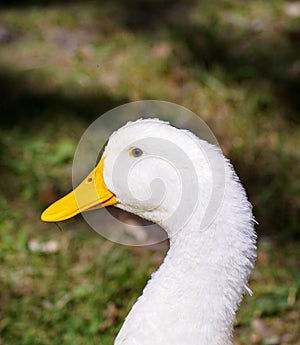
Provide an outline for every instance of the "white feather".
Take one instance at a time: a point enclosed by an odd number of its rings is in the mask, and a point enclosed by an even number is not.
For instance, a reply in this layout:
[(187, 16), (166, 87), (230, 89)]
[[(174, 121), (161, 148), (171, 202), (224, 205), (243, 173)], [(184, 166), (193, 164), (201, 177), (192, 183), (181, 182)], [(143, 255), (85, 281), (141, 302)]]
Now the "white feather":
[[(146, 119), (129, 123), (112, 135), (104, 153), (106, 157), (104, 171), (105, 184), (117, 197), (119, 207), (159, 224), (167, 231), (170, 241), (170, 248), (162, 265), (152, 276), (141, 295), (128, 315), (115, 341), (115, 345), (226, 345), (233, 344), (232, 334), (236, 311), (245, 291), (251, 294), (251, 290), (246, 285), (253, 267), (256, 254), (254, 223), (251, 206), (244, 190), (232, 166), (218, 148), (198, 138), (190, 132), (175, 128), (157, 119)], [(129, 149), (137, 143), (142, 146), (144, 153), (143, 160), (131, 167), (125, 179), (114, 177), (116, 165)], [(177, 207), (184, 196), (183, 187), (186, 179), (193, 183), (191, 170), (195, 172), (196, 185), (191, 188), (191, 195), (196, 190), (197, 201), (195, 205), (189, 204), (190, 200), (186, 199), (181, 209)], [(164, 185), (164, 197), (160, 201), (149, 199), (153, 190), (151, 183), (157, 176)], [(215, 200), (218, 204), (209, 222), (203, 223), (207, 209), (212, 206), (208, 202), (217, 196)], [(182, 221), (190, 207), (195, 207), (189, 217)], [(179, 159), (182, 152), (185, 162)], [(161, 155), (166, 157), (157, 157), (157, 151)]]

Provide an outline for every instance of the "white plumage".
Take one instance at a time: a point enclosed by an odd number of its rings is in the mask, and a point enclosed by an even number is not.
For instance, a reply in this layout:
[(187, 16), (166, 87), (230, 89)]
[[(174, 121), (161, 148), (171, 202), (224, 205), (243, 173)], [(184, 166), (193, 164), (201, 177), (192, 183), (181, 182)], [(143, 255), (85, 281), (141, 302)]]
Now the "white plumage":
[[(120, 332), (115, 341), (115, 345), (227, 345), (233, 343), (232, 332), (236, 310), (247, 287), (247, 280), (252, 270), (256, 251), (252, 211), (244, 190), (229, 161), (224, 157), (219, 149), (198, 138), (188, 131), (178, 129), (156, 119), (146, 119), (127, 124), (112, 135), (105, 151), (104, 179), (107, 186), (117, 197), (118, 202), (116, 206), (159, 224), (167, 231), (170, 241), (170, 249), (161, 267), (152, 275), (141, 296), (133, 307), (126, 319)], [(198, 184), (197, 203), (194, 210), (183, 225), (177, 218), (167, 216), (176, 211), (179, 218), (181, 209), (175, 210), (182, 193), (180, 180), (190, 176), (191, 162), (195, 170)], [(112, 182), (112, 173), (115, 162), (120, 159), (120, 152), (133, 145), (138, 146), (144, 151), (145, 162), (136, 165), (126, 179)], [(148, 200), (151, 193), (151, 181), (158, 177), (163, 182), (165, 196), (159, 206), (138, 200)], [(222, 198), (217, 209), (213, 213), (202, 229), (203, 217), (211, 199), (214, 188), (219, 188), (215, 196)], [(180, 148), (190, 160), (181, 164), (179, 158), (172, 164), (166, 164), (174, 159), (174, 154), (167, 150)], [(131, 193), (124, 187), (123, 183), (129, 183)], [(214, 164), (220, 171), (211, 171)], [(161, 155), (157, 159), (157, 151)]]
[[(200, 139), (188, 131), (179, 129), (157, 119), (146, 119), (129, 123), (114, 133), (110, 138), (98, 167), (76, 188), (75, 193), (82, 196), (80, 200), (71, 193), (48, 208), (42, 215), (44, 221), (57, 221), (69, 218), (81, 211), (99, 207), (99, 198), (104, 206), (112, 205), (133, 213), (158, 224), (167, 231), (170, 242), (170, 248), (162, 265), (152, 276), (141, 295), (129, 313), (115, 341), (115, 345), (227, 345), (234, 344), (232, 334), (236, 311), (245, 291), (250, 291), (246, 284), (253, 267), (256, 254), (254, 223), (251, 206), (244, 190), (229, 161), (224, 157), (219, 148)], [(86, 198), (87, 187), (92, 195), (91, 199)]]

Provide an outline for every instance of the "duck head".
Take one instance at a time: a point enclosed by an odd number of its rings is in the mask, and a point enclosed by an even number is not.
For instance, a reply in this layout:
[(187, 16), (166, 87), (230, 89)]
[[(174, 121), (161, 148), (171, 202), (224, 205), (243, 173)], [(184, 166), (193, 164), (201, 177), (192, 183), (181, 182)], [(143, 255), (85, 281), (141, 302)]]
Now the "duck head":
[(201, 148), (200, 142), (210, 145), (185, 130), (178, 129), (158, 119), (144, 119), (128, 123), (112, 134), (108, 142), (101, 159), (97, 165), (78, 187), (46, 209), (42, 214), (41, 219), (46, 222), (56, 222), (68, 219), (79, 213), (112, 205), (159, 224), (166, 229), (173, 229), (183, 225), (193, 215), (195, 210), (206, 206), (212, 190), (212, 184), (211, 163), (205, 150)]

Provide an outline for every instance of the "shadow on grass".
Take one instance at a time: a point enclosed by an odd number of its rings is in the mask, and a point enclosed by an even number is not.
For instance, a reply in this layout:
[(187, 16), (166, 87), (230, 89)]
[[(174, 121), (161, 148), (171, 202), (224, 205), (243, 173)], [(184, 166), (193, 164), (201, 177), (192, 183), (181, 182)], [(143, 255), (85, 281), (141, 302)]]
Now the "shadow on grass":
[[(201, 24), (192, 19), (192, 15), (195, 10), (195, 5), (200, 3), (208, 6), (211, 1), (203, 0), (199, 1), (191, 0), (187, 1), (181, 0), (174, 1), (168, 0), (163, 1), (157, 0), (142, 0), (137, 2), (133, 0), (113, 0), (119, 14), (116, 20), (121, 21), (120, 25), (136, 34), (141, 34), (153, 33), (158, 36), (163, 32), (167, 33), (168, 37), (179, 43), (180, 47), (186, 47), (183, 51), (178, 50), (176, 59), (181, 63), (200, 66), (209, 72), (213, 66), (217, 65), (222, 67), (232, 79), (241, 82), (246, 81), (268, 83), (271, 87), (276, 100), (285, 107), (282, 115), (284, 119), (292, 123), (300, 124), (300, 42), (300, 24), (291, 21), (291, 26), (282, 22), (278, 24), (264, 22), (263, 19), (246, 23), (241, 27), (236, 27), (228, 22), (225, 27), (217, 11), (222, 12), (222, 4), (212, 8), (205, 21)], [(100, 0), (97, 4), (100, 12), (103, 4)], [(186, 61), (186, 50), (188, 54), (188, 61)], [(216, 5), (212, 1), (212, 6)]]
[(39, 124), (46, 120), (50, 121), (54, 118), (63, 116), (64, 114), (77, 117), (81, 120), (90, 123), (91, 122), (107, 111), (117, 106), (128, 102), (127, 98), (116, 98), (110, 95), (105, 91), (98, 88), (93, 94), (89, 92), (84, 94), (74, 93), (70, 95), (66, 95), (57, 90), (51, 91), (44, 90), (43, 88), (33, 87), (27, 79), (19, 75), (0, 72), (0, 87), (2, 91), (0, 103), (1, 110), (0, 125), (6, 128), (16, 126), (32, 126), (33, 123)]
[(247, 31), (238, 34), (224, 31), (219, 23), (212, 17), (210, 24), (205, 26), (196, 25), (184, 23), (184, 26), (179, 23), (175, 24), (173, 32), (174, 38), (185, 45), (189, 52), (193, 62), (198, 64), (209, 71), (213, 66), (217, 65), (221, 66), (227, 71), (229, 76), (237, 81), (252, 81), (253, 83), (264, 82), (270, 85), (277, 101), (285, 106), (285, 113), (282, 115), (290, 122), (300, 124), (300, 118), (299, 114), (300, 110), (300, 47), (299, 43), (300, 33), (300, 25), (289, 30), (287, 29), (277, 33), (269, 37), (265, 37), (259, 32), (251, 32), (251, 28)]
[[(300, 24), (287, 26), (280, 23), (277, 28), (263, 21), (251, 22), (237, 28), (229, 23), (224, 26), (224, 22), (219, 19), (219, 14), (222, 10), (222, 4), (208, 13), (205, 21), (201, 24), (190, 18), (197, 4), (196, 0), (167, 0), (163, 1), (157, 0), (143, 0), (139, 1), (129, 0), (122, 1), (114, 0), (108, 3), (99, 0), (85, 2), (95, 5), (100, 13), (104, 9), (110, 7), (116, 15), (109, 18), (118, 27), (123, 27), (135, 34), (145, 34), (150, 33), (158, 36), (165, 31), (170, 38), (180, 43), (181, 47), (185, 47), (185, 51), (178, 51), (177, 59), (179, 63), (197, 64), (209, 72), (213, 66), (218, 65), (225, 69), (232, 78), (238, 81), (253, 81), (254, 84), (259, 81), (270, 84), (277, 101), (285, 106), (284, 118), (294, 123), (300, 123), (300, 48)], [(1, 2), (2, 6), (23, 6), (28, 5), (49, 6), (55, 4), (70, 4), (74, 1), (42, 0), (28, 0), (22, 1), (14, 0)], [(208, 0), (201, 0), (200, 4), (209, 4)], [(190, 56), (186, 62), (186, 50)]]
[(44, 6), (58, 4), (65, 4), (72, 3), (75, 1), (73, 0), (63, 0), (65, 1), (57, 0), (0, 0), (0, 7), (15, 7), (34, 6)]

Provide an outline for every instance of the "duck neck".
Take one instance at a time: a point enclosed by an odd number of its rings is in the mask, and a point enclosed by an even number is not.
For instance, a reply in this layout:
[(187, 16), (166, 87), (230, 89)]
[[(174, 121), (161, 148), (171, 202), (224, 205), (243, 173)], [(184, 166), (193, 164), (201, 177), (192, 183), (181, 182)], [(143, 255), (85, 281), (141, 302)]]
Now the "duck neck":
[[(197, 214), (180, 230), (170, 237), (170, 248), (159, 274), (160, 278), (169, 276), (169, 280), (164, 280), (163, 284), (170, 294), (174, 294), (175, 307), (179, 314), (183, 315), (193, 323), (191, 332), (192, 338), (189, 344), (234, 344), (232, 335), (236, 312), (245, 291), (250, 291), (247, 287), (247, 281), (252, 270), (256, 252), (252, 211), (244, 190), (238, 181), (230, 178), (225, 190), (224, 201), (220, 207), (217, 215), (211, 225), (202, 229)], [(180, 300), (176, 299), (179, 294)], [(193, 338), (198, 340), (193, 342)]]
[[(165, 282), (165, 287), (174, 298), (174, 305), (179, 315), (183, 315), (186, 320), (190, 319), (194, 324), (190, 333), (191, 339), (189, 344), (218, 344), (227, 345), (233, 343), (232, 333), (235, 314), (246, 286), (249, 273), (249, 268), (245, 271), (241, 264), (245, 258), (241, 253), (230, 247), (234, 242), (232, 237), (224, 237), (225, 228), (223, 224), (217, 228), (212, 227), (203, 232), (195, 233), (195, 229), (190, 223), (181, 233), (170, 239), (170, 248), (162, 268), (161, 277), (167, 272), (170, 280)], [(178, 293), (182, 300), (177, 300)]]
[(199, 220), (196, 213), (185, 226), (170, 237), (170, 248), (162, 265), (152, 276), (144, 290), (143, 294), (136, 303), (129, 314), (115, 344), (133, 344), (125, 339), (132, 339), (133, 333), (137, 344), (208, 345), (214, 344), (227, 345), (233, 344), (232, 333), (235, 314), (244, 292), (247, 288), (247, 281), (252, 269), (255, 256), (255, 239), (251, 207), (240, 184), (235, 180), (233, 185), (225, 190), (224, 200), (217, 215), (211, 225), (205, 229), (201, 229)]

